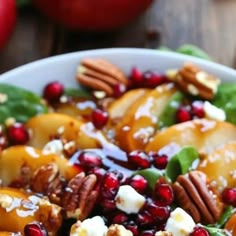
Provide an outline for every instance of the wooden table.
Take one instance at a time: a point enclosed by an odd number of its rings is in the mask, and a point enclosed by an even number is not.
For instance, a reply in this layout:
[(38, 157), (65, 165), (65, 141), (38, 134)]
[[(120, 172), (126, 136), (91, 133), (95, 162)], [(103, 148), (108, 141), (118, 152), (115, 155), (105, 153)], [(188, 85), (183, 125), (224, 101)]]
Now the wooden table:
[(95, 33), (71, 32), (61, 27), (57, 26), (41, 15), (31, 7), (26, 9), (22, 9), (19, 13), (17, 25), (14, 34), (6, 48), (0, 54), (0, 73), (4, 72), (17, 66), (39, 59), (54, 55), (68, 52), (88, 49), (114, 47), (135, 47), (156, 48), (160, 46), (166, 46), (174, 49), (185, 43), (195, 44), (203, 49), (217, 62), (236, 68), (236, 0), (156, 0), (150, 9), (142, 16), (126, 27), (115, 32), (101, 33)]

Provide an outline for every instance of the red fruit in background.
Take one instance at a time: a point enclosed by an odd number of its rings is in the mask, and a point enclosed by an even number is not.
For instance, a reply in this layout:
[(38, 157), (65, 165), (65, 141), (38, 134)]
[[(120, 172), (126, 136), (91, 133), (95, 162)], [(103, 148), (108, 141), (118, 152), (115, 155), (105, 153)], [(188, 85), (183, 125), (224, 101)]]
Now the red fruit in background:
[(115, 29), (123, 26), (137, 17), (146, 10), (153, 0), (140, 0), (138, 1), (128, 0), (75, 0), (33, 0), (35, 6), (50, 18), (59, 23), (71, 29), (77, 29), (99, 31), (103, 31)]
[(13, 31), (16, 21), (16, 1), (14, 0), (0, 0), (0, 50), (3, 48), (9, 39)]

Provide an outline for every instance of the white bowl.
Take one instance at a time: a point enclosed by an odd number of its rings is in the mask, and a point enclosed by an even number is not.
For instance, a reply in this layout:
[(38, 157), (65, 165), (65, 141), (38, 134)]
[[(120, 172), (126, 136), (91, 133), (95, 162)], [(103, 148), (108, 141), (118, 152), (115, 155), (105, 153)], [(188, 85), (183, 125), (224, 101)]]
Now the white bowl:
[(168, 69), (173, 68), (179, 68), (184, 62), (188, 61), (196, 63), (203, 69), (217, 76), (224, 81), (236, 81), (236, 71), (225, 66), (204, 60), (180, 54), (149, 49), (121, 48), (117, 48), (115, 49), (101, 49), (77, 52), (51, 57), (33, 62), (22, 66), (0, 75), (0, 82), (10, 83), (33, 91), (39, 93), (41, 93), (43, 87), (47, 82), (55, 80), (63, 82), (67, 87), (78, 86), (77, 82), (75, 80), (75, 75), (77, 66), (82, 58), (89, 57), (100, 57), (105, 58), (115, 64), (128, 73), (133, 66), (136, 66), (142, 70), (147, 70), (151, 69), (157, 71), (163, 72)]

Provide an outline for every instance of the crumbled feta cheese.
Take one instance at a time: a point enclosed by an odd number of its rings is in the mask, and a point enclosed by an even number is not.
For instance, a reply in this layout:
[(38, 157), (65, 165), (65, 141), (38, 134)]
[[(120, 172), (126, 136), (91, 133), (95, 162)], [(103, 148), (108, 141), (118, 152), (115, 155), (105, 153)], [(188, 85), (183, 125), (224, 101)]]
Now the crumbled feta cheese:
[(226, 120), (226, 115), (224, 111), (224, 110), (221, 109), (211, 104), (210, 102), (206, 101), (205, 100), (203, 107), (205, 113), (207, 118), (214, 119), (219, 121), (223, 121)]
[(169, 218), (167, 221), (165, 228), (165, 230), (171, 233), (175, 236), (188, 236), (193, 230), (193, 229), (195, 226), (196, 225), (191, 216), (187, 213), (181, 208), (177, 207), (173, 212), (172, 211)]
[(84, 220), (83, 222), (79, 222), (78, 225), (76, 225), (72, 226), (72, 229), (70, 233), (70, 236), (105, 236), (108, 230), (102, 217), (98, 216), (94, 216), (93, 218), (89, 218)]
[(144, 197), (135, 190), (135, 189), (128, 185), (122, 185), (124, 186), (120, 186), (120, 187), (115, 198), (116, 207), (121, 210), (129, 214), (132, 213), (138, 213), (140, 209), (141, 209), (145, 202), (145, 197)]
[(54, 139), (56, 140), (53, 140), (45, 144), (44, 148), (43, 146), (43, 151), (44, 153), (55, 154), (60, 155), (58, 156), (62, 155), (64, 147), (63, 148), (63, 144), (61, 140), (60, 140)]

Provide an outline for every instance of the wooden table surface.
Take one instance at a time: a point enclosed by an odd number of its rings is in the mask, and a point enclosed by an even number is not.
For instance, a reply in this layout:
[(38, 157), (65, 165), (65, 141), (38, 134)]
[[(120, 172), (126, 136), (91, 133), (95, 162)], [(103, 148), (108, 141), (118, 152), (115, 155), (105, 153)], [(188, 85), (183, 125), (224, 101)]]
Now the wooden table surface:
[(44, 17), (31, 7), (20, 10), (17, 25), (12, 38), (6, 47), (0, 54), (0, 73), (4, 72), (18, 66), (32, 61), (50, 56), (68, 52), (98, 48), (119, 47), (128, 47), (157, 48), (160, 46), (166, 46), (174, 49), (184, 44), (189, 43), (197, 45), (206, 51), (214, 61), (236, 68), (236, 29), (235, 25), (236, 19), (236, 0), (154, 0), (154, 3), (143, 16), (140, 17), (126, 27), (114, 32), (98, 33), (71, 32), (54, 24)]

